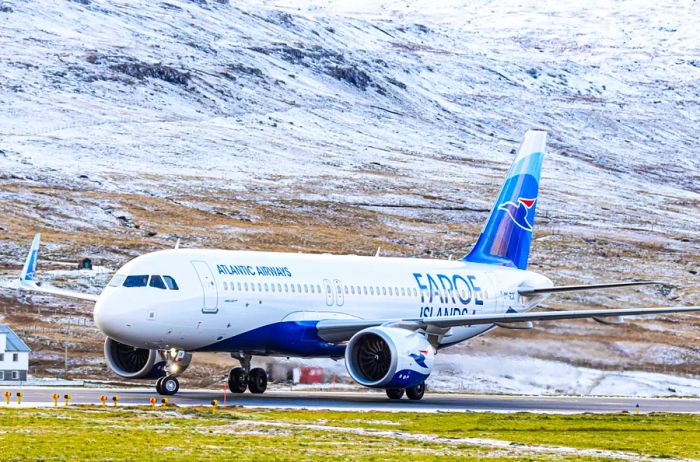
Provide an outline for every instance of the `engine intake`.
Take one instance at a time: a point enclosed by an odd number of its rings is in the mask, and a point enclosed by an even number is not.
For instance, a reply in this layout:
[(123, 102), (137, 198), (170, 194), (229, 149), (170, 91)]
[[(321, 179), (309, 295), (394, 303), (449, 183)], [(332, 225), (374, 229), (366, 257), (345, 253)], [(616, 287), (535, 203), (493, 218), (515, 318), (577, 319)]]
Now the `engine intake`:
[(105, 357), (110, 368), (118, 375), (125, 378), (143, 379), (148, 378), (158, 378), (166, 375), (166, 368), (167, 362), (163, 355), (157, 350), (146, 349), (133, 347), (116, 341), (108, 337), (105, 341), (104, 348)]
[(419, 385), (431, 374), (434, 357), (434, 349), (422, 334), (402, 328), (382, 327), (372, 327), (358, 332), (350, 340), (345, 351), (346, 367), (351, 377), (362, 385), (375, 388), (407, 388)]

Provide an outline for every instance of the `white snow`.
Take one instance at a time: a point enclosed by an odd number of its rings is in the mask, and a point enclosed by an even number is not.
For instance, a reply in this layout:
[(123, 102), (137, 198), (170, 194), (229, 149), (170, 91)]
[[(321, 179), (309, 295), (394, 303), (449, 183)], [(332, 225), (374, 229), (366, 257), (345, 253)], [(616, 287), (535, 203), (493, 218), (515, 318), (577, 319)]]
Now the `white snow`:
[[(378, 220), (405, 233), (422, 234), (437, 220), (464, 227), (481, 223), (515, 149), (524, 130), (537, 127), (550, 130), (539, 212), (548, 219), (539, 227), (552, 235), (537, 242), (545, 245), (558, 235), (627, 240), (656, 245), (674, 266), (649, 265), (649, 278), (698, 281), (684, 271), (685, 256), (697, 255), (700, 218), (699, 51), (697, 22), (700, 6), (689, 0), (560, 2), (429, 0), (386, 1), (292, 0), (251, 0), (220, 2), (90, 0), (87, 4), (55, 0), (2, 1), (12, 11), (0, 13), (0, 198), (6, 218), (0, 221), (0, 232), (31, 233), (26, 226), (77, 234), (119, 229), (133, 218), (120, 203), (100, 198), (100, 192), (184, 200), (192, 209), (212, 207), (196, 197), (234, 198), (274, 205), (294, 200), (299, 210), (329, 203), (354, 205), (384, 212)], [(490, 392), (601, 394), (696, 394), (696, 380), (641, 372), (609, 372), (575, 367), (565, 362), (521, 356), (481, 356), (441, 354), (430, 384), (437, 388)], [(555, 276), (575, 280), (593, 274), (625, 275), (633, 263), (623, 258), (581, 256), (587, 249), (571, 249), (569, 254), (537, 256), (540, 265), (566, 260), (575, 268)], [(48, 284), (60, 277), (63, 287), (97, 289), (107, 283), (108, 271), (85, 274), (59, 270), (42, 273)], [(619, 355), (645, 355), (673, 363), (696, 359), (692, 350), (619, 344)], [(18, 264), (25, 255), (23, 244), (0, 237), (0, 264)], [(230, 240), (247, 231), (223, 226), (215, 231)], [(639, 292), (615, 295), (617, 303), (638, 303)], [(601, 295), (584, 299), (609, 306), (613, 300)], [(16, 280), (0, 280), (5, 293), (16, 287)], [(405, 216), (421, 222), (405, 226)]]

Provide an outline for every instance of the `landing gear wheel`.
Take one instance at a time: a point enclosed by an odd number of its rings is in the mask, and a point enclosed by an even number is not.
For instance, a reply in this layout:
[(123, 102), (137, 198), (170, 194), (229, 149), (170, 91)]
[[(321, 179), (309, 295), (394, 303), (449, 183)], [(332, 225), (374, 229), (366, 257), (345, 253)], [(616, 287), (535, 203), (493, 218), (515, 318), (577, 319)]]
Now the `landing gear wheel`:
[(414, 387), (406, 388), (406, 394), (409, 399), (414, 400), (419, 400), (423, 398), (426, 388), (425, 383), (420, 384)]
[(162, 382), (164, 378), (165, 377), (159, 377), (157, 381), (155, 386), (157, 393), (161, 394), (165, 394), (162, 391)]
[(387, 389), (385, 390), (388, 397), (389, 398), (393, 400), (398, 400), (402, 398), (405, 390), (402, 388), (399, 388), (395, 389)]
[(255, 394), (259, 394), (264, 393), (267, 387), (267, 375), (264, 369), (260, 368), (255, 368), (249, 371), (248, 378), (248, 386), (250, 391)]
[(161, 390), (158, 392), (161, 394), (170, 396), (176, 394), (179, 389), (179, 381), (175, 377), (171, 376), (167, 376), (163, 378), (162, 377), (160, 385)]
[(245, 370), (241, 367), (238, 367), (231, 369), (228, 380), (228, 384), (229, 390), (233, 393), (244, 393), (248, 385)]

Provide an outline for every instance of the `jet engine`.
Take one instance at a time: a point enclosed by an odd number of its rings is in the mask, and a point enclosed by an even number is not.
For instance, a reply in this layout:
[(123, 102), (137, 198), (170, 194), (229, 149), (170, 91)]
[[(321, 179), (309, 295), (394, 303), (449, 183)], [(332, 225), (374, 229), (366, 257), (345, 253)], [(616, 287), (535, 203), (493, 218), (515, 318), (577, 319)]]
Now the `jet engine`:
[(193, 354), (182, 351), (162, 352), (158, 350), (138, 348), (121, 343), (108, 337), (105, 341), (104, 352), (109, 367), (121, 377), (133, 379), (150, 379), (162, 377), (170, 374), (179, 376), (189, 365)]
[(435, 350), (423, 335), (417, 332), (401, 328), (380, 326), (365, 329), (357, 333), (350, 339), (345, 352), (346, 367), (351, 377), (363, 386), (378, 388), (408, 388), (417, 386), (423, 383), (430, 374), (433, 366)]

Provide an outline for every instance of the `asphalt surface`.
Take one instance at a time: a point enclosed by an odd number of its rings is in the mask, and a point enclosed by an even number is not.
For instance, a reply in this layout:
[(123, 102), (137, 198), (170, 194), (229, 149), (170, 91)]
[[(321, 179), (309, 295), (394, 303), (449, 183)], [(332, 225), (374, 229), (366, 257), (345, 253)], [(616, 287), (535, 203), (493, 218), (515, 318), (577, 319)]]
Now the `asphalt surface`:
[[(384, 393), (374, 392), (281, 391), (271, 390), (262, 395), (226, 393), (225, 404), (255, 408), (274, 408), (281, 409), (300, 408), (334, 410), (430, 412), (462, 412), (467, 411), (573, 413), (592, 412), (599, 413), (627, 411), (636, 413), (636, 405), (642, 413), (657, 412), (700, 413), (700, 399), (660, 398), (570, 397), (446, 394), (428, 393), (419, 401), (411, 401), (405, 398), (399, 401), (388, 400)], [(119, 396), (118, 405), (147, 405), (154, 396), (159, 404), (162, 397), (150, 389), (83, 388), (49, 387), (0, 387), (0, 409), (7, 406), (3, 397), (6, 390), (12, 394), (10, 407), (17, 407), (17, 392), (22, 391), (24, 395), (20, 406), (53, 406), (52, 393), (60, 394), (59, 405), (65, 406), (64, 395), (70, 393), (70, 404), (100, 404), (100, 395), (106, 396), (108, 405), (113, 405), (113, 396)], [(214, 399), (221, 405), (225, 403), (223, 391), (205, 390), (182, 390), (177, 395), (168, 397), (170, 403), (185, 406), (209, 406)]]

